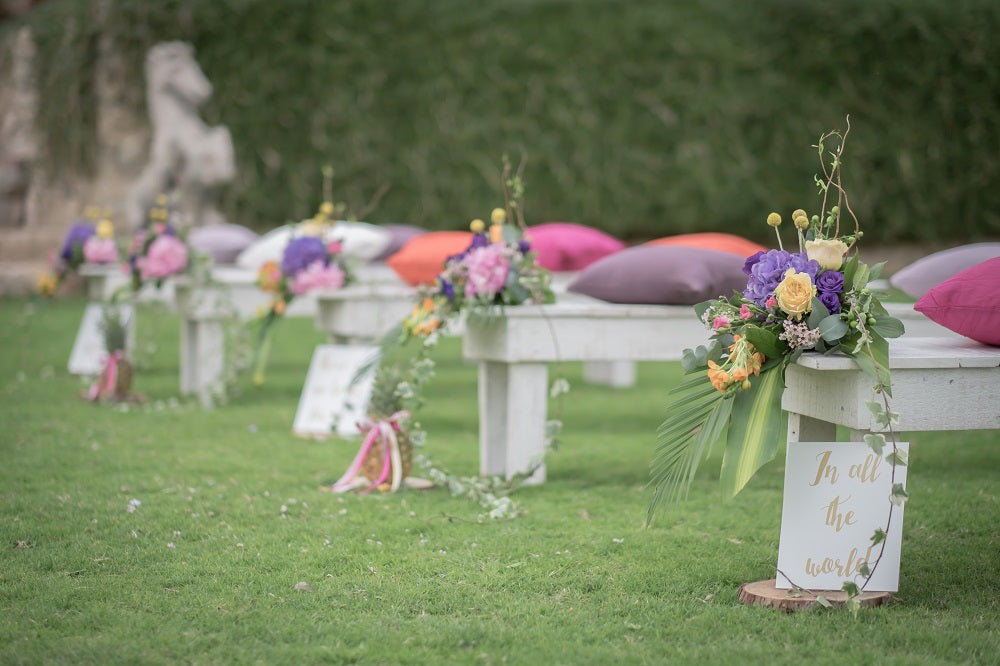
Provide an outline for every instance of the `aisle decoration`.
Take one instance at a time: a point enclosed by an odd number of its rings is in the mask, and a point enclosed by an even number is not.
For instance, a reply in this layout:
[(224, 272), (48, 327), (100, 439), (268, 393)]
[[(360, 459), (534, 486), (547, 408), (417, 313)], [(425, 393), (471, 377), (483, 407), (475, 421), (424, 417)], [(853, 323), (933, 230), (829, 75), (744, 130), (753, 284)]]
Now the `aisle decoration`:
[(165, 197), (161, 194), (150, 209), (147, 224), (135, 232), (129, 248), (127, 268), (131, 276), (131, 287), (134, 292), (138, 292), (144, 284), (150, 283), (159, 288), (166, 278), (185, 272), (191, 265), (192, 254), (187, 245), (179, 236), (170, 218), (170, 211)]
[[(850, 126), (846, 130), (822, 134), (817, 146), (823, 173), (815, 178), (821, 198), (819, 213), (811, 215), (799, 208), (791, 216), (797, 240), (797, 249), (785, 250), (780, 233), (781, 216), (773, 211), (766, 221), (776, 232), (778, 248), (754, 254), (745, 260), (746, 288), (740, 293), (697, 304), (694, 311), (710, 332), (710, 345), (683, 351), (683, 366), (688, 378), (671, 393), (679, 394), (668, 407), (668, 416), (658, 430), (658, 448), (652, 467), (653, 496), (647, 518), (650, 523), (660, 503), (685, 496), (700, 463), (716, 442), (724, 446), (720, 481), (727, 497), (735, 496), (763, 464), (771, 461), (787, 433), (787, 418), (781, 407), (785, 369), (804, 352), (846, 354), (874, 381), (874, 391), (883, 401), (870, 406), (891, 427), (888, 339), (903, 334), (902, 322), (890, 316), (868, 286), (884, 268), (882, 263), (869, 268), (853, 251), (862, 234), (841, 181), (842, 156)], [(880, 457), (886, 443), (884, 435), (870, 435), (866, 440)], [(894, 465), (903, 463), (894, 443), (887, 459)], [(895, 503), (905, 498), (905, 490), (897, 483), (891, 500)], [(885, 538), (883, 534), (874, 536), (875, 544)]]
[(138, 400), (137, 396), (133, 395), (131, 389), (133, 381), (133, 366), (127, 355), (126, 344), (128, 322), (124, 318), (122, 311), (115, 303), (108, 303), (103, 306), (100, 326), (105, 348), (103, 367), (100, 374), (88, 390), (84, 392), (83, 397), (92, 402), (106, 401), (116, 403)]
[(334, 223), (329, 216), (335, 211), (330, 201), (324, 201), (315, 217), (301, 224), (301, 235), (290, 240), (285, 248), (280, 262), (270, 261), (264, 263), (258, 271), (257, 284), (260, 289), (272, 295), (271, 302), (259, 319), (260, 325), (254, 363), (253, 382), (258, 385), (264, 383), (267, 363), (269, 356), (274, 324), (283, 316), (290, 303), (297, 297), (318, 289), (338, 289), (354, 281), (353, 273), (342, 251), (342, 244), (338, 241), (324, 242), (324, 231)]
[(40, 293), (51, 297), (70, 274), (77, 272), (83, 263), (100, 264), (115, 264), (119, 258), (119, 252), (115, 241), (113, 224), (97, 207), (86, 207), (84, 214), (85, 219), (72, 225), (64, 238), (63, 243), (58, 253), (53, 253), (49, 260), (49, 269), (38, 278), (38, 288)]
[[(555, 299), (551, 286), (551, 274), (539, 265), (524, 232), (522, 168), (513, 173), (509, 160), (504, 155), (502, 178), (505, 206), (492, 210), (489, 225), (477, 218), (469, 224), (474, 236), (466, 249), (446, 260), (433, 286), (420, 288), (412, 311), (401, 323), (400, 330), (391, 332), (383, 342), (383, 352), (416, 341), (418, 348), (406, 369), (380, 368), (374, 394), (394, 395), (405, 402), (405, 408), (392, 413), (387, 409), (374, 409), (378, 416), (374, 423), (381, 435), (372, 436), (368, 423), (359, 424), (365, 436), (361, 449), (344, 476), (333, 488), (338, 491), (351, 489), (365, 459), (372, 461), (375, 442), (385, 442), (387, 433), (403, 437), (416, 447), (422, 447), (427, 435), (413, 415), (424, 399), (422, 389), (435, 371), (431, 355), (443, 330), (459, 323), (461, 317), (500, 317), (507, 306), (553, 303)], [(510, 480), (494, 478), (458, 477), (436, 467), (426, 455), (418, 454), (414, 457), (434, 483), (448, 487), (452, 494), (468, 498), (487, 510), (483, 518), (506, 519), (519, 515), (520, 509), (507, 495), (535, 470), (530, 470)], [(392, 457), (387, 455), (384, 448), (373, 456), (375, 461), (382, 460), (383, 470), (369, 488), (397, 489), (398, 484), (378, 480), (384, 475), (398, 472)], [(558, 379), (557, 386), (567, 385), (564, 379)], [(371, 369), (362, 367), (359, 376)], [(408, 469), (400, 469), (404, 479)]]

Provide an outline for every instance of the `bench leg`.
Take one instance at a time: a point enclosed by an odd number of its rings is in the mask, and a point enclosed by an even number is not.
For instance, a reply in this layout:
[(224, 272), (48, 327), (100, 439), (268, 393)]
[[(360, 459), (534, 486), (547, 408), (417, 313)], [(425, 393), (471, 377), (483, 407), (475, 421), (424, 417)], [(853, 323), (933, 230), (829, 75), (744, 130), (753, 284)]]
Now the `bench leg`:
[(212, 406), (212, 390), (222, 379), (224, 364), (224, 331), (221, 321), (184, 319), (182, 323), (180, 359), (180, 381), (182, 394), (197, 394), (203, 406)]
[[(527, 471), (544, 456), (544, 432), (547, 413), (547, 365), (543, 363), (513, 364), (485, 361), (479, 363), (478, 388), (480, 423), (480, 474), (485, 475), (502, 475), (509, 478), (518, 473)], [(544, 462), (535, 471), (527, 483), (541, 483), (546, 479)]]
[[(837, 442), (837, 425), (794, 413), (789, 413), (788, 430), (788, 442)], [(864, 441), (864, 436), (871, 432), (863, 430), (848, 429), (848, 441)]]
[(636, 363), (631, 361), (591, 361), (584, 363), (583, 375), (586, 382), (591, 384), (604, 385), (616, 388), (626, 388), (634, 386), (636, 382)]

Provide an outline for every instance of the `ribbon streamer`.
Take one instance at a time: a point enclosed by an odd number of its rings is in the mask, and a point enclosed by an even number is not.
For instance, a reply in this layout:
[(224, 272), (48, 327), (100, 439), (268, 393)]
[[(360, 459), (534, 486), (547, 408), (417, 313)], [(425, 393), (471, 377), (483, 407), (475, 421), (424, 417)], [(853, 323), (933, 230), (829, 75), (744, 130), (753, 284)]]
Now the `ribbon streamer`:
[(345, 492), (353, 487), (365, 459), (377, 442), (382, 442), (384, 450), (383, 466), (378, 478), (361, 493), (366, 494), (386, 481), (391, 471), (391, 491), (397, 490), (402, 483), (402, 460), (397, 434), (400, 421), (409, 418), (409, 411), (400, 411), (385, 419), (374, 421), (366, 419), (358, 424), (359, 429), (366, 434), (358, 452), (341, 478), (333, 484), (332, 491), (339, 493)]
[(90, 401), (96, 401), (103, 396), (113, 396), (117, 385), (118, 369), (118, 365), (124, 358), (124, 351), (118, 350), (105, 357), (103, 369), (97, 380), (92, 384), (88, 392), (87, 396)]

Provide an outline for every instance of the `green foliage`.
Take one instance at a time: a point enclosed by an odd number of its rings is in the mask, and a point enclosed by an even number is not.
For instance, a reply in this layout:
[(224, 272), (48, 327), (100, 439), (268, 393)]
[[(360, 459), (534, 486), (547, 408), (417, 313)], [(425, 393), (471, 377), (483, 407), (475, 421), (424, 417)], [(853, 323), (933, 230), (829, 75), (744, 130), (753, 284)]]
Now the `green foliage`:
[(216, 93), (202, 113), (208, 122), (229, 125), (237, 147), (238, 180), (224, 192), (223, 208), (231, 220), (262, 229), (311, 214), (318, 202), (320, 166), (334, 164), (334, 191), (357, 209), (384, 185), (391, 186), (370, 221), (415, 223), (431, 228), (463, 229), (469, 218), (498, 204), (493, 166), (501, 151), (523, 146), (528, 154), (526, 212), (528, 221), (565, 220), (589, 224), (630, 240), (710, 229), (737, 233), (767, 242), (766, 212), (795, 208), (815, 195), (800, 176), (815, 169), (802, 142), (851, 115), (855, 130), (851, 171), (878, 187), (850, 187), (862, 194), (852, 202), (870, 241), (969, 241), (1000, 236), (1000, 164), (993, 155), (1000, 142), (1000, 67), (1000, 5), (990, 0), (845, 0), (837, 3), (716, 0), (694, 3), (533, 0), (358, 2), (315, 0), (112, 0), (99, 12), (100, 0), (49, 0), (28, 15), (38, 41), (42, 101), (38, 119), (47, 141), (49, 164), (85, 174), (94, 162), (95, 84), (92, 73), (102, 33), (123, 52), (131, 105), (143, 110), (141, 68), (145, 51), (158, 40), (189, 40)]

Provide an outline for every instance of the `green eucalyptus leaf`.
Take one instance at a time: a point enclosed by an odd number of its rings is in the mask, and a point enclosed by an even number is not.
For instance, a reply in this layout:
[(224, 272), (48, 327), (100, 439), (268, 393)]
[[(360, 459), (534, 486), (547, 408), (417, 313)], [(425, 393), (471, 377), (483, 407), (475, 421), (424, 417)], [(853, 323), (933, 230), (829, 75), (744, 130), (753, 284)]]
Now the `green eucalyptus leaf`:
[(681, 359), (682, 367), (685, 373), (689, 373), (693, 372), (700, 367), (701, 364), (698, 361), (695, 350), (687, 348), (683, 350)]
[(841, 268), (841, 271), (844, 275), (844, 282), (845, 286), (853, 285), (854, 281), (854, 278), (859, 262), (857, 255), (851, 255), (844, 263)]
[(848, 324), (837, 315), (831, 315), (821, 320), (818, 326), (822, 339), (828, 342), (834, 342), (841, 339), (848, 333), (849, 329)]
[(701, 302), (693, 306), (695, 314), (699, 320), (703, 321), (705, 312), (716, 302), (714, 299)]
[(811, 310), (807, 320), (807, 324), (810, 329), (818, 328), (821, 321), (830, 315), (829, 311), (823, 303), (817, 298), (813, 296), (811, 303)]
[(903, 322), (896, 318), (886, 315), (881, 316), (876, 316), (875, 322), (871, 327), (874, 332), (884, 338), (896, 338), (901, 336), (905, 333), (905, 328)]
[(880, 277), (885, 267), (886, 263), (887, 262), (883, 261), (875, 264), (870, 268), (869, 282), (876, 280)]
[(745, 334), (748, 341), (760, 352), (767, 358), (773, 358), (782, 356), (784, 351), (783, 345), (776, 335), (769, 330), (756, 326), (745, 326)]
[(859, 262), (854, 274), (852, 285), (854, 290), (859, 292), (867, 288), (870, 276), (870, 270), (867, 265)]

